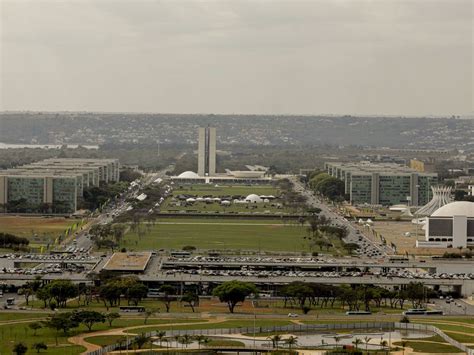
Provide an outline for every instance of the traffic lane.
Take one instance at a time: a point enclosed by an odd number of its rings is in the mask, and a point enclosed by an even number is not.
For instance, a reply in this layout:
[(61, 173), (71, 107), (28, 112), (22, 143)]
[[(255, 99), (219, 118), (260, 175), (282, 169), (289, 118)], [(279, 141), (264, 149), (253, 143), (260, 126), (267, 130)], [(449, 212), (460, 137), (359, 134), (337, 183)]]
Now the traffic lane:
[(371, 246), (374, 249), (384, 255), (387, 255), (387, 253), (381, 245), (378, 245), (373, 241), (368, 238), (356, 228), (347, 220), (345, 220), (335, 212), (329, 209), (329, 207), (320, 201), (312, 192), (307, 190), (303, 184), (296, 180), (294, 180), (295, 185), (299, 186), (300, 189), (303, 189), (303, 193), (307, 198), (308, 202), (314, 207), (321, 209), (320, 214), (327, 218), (331, 219), (336, 226), (341, 227), (346, 227), (348, 231), (348, 235), (345, 239), (346, 242), (351, 242), (359, 244), (359, 237), (363, 237)]
[(443, 311), (447, 315), (474, 315), (474, 307), (459, 299), (452, 300), (448, 304), (446, 300), (437, 299), (432, 301), (436, 308)]

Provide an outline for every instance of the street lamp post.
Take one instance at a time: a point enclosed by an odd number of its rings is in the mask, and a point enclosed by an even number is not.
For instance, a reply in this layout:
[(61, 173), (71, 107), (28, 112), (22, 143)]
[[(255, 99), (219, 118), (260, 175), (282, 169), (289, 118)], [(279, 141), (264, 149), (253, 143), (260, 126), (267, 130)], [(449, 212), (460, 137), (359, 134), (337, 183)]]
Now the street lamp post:
[[(254, 314), (253, 331), (253, 343), (254, 351), (256, 348), (256, 313), (255, 308), (254, 301), (252, 301), (253, 312)], [(255, 352), (256, 354), (256, 351)]]

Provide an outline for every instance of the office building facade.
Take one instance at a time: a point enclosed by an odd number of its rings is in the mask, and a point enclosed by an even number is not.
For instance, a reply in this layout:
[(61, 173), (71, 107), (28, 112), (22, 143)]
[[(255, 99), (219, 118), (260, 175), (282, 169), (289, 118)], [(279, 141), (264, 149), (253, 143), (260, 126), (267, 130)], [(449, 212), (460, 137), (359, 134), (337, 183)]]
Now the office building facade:
[(48, 213), (57, 213), (68, 214), (73, 213), (77, 210), (78, 198), (82, 198), (84, 189), (93, 186), (99, 186), (99, 184), (119, 181), (120, 166), (118, 160), (112, 159), (49, 159), (42, 161), (22, 166), (17, 168), (0, 171), (0, 205), (8, 212), (17, 212), (22, 209), (29, 212)]
[(388, 206), (398, 204), (407, 204), (413, 206), (419, 206), (428, 203), (432, 197), (431, 186), (438, 184), (437, 174), (433, 173), (421, 173), (405, 166), (394, 164), (376, 164), (363, 162), (361, 163), (326, 163), (325, 168), (328, 174), (343, 181), (345, 186), (345, 194), (349, 196), (349, 199), (352, 204), (359, 204), (382, 205)]
[(198, 175), (202, 177), (207, 176), (214, 176), (216, 173), (216, 128), (212, 127), (200, 127), (198, 130)]

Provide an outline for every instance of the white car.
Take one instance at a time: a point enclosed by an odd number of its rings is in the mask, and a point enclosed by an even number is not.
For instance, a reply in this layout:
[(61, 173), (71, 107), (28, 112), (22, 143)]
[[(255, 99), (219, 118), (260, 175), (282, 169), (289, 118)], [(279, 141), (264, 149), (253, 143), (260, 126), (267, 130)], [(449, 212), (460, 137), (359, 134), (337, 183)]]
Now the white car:
[(299, 315), (294, 313), (290, 313), (289, 312), (288, 317), (293, 318), (297, 318), (298, 316)]

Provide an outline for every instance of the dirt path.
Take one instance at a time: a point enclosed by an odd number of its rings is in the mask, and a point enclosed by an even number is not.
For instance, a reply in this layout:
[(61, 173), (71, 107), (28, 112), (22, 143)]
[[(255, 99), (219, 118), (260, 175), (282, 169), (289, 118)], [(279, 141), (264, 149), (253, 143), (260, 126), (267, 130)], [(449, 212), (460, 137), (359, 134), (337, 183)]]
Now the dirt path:
[(73, 344), (82, 346), (87, 349), (82, 354), (100, 349), (101, 346), (90, 343), (86, 341), (86, 338), (109, 335), (121, 335), (126, 336), (127, 333), (130, 334), (128, 331), (135, 329), (144, 328), (156, 328), (162, 326), (178, 326), (185, 325), (206, 324), (221, 323), (228, 319), (224, 317), (219, 318), (204, 320), (201, 322), (179, 323), (156, 324), (144, 325), (133, 326), (113, 329), (88, 333), (84, 333), (68, 338), (68, 341)]

